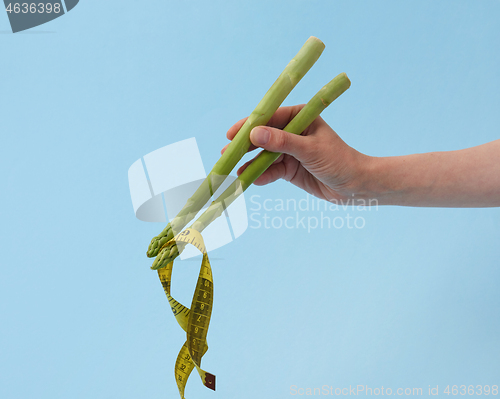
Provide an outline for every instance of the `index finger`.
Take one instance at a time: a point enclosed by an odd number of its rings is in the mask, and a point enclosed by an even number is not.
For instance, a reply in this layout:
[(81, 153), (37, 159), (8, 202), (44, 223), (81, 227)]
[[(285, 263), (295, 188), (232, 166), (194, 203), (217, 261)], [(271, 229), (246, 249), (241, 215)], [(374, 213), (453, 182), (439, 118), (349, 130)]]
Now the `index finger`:
[(306, 104), (301, 104), (299, 105), (282, 107), (277, 110), (271, 118), (267, 124), (267, 126), (273, 127), (275, 128), (282, 129), (287, 126), (287, 125), (299, 112)]
[(235, 136), (236, 134), (241, 128), (248, 118), (248, 117), (242, 119), (237, 122), (227, 131), (226, 136), (229, 140), (232, 140)]
[[(300, 104), (300, 105), (281, 107), (275, 112), (269, 121), (266, 125), (280, 129), (283, 129), (299, 112), (306, 104)], [(228, 130), (226, 135), (229, 140), (232, 140), (236, 135), (248, 118), (249, 117), (241, 119), (237, 122)]]

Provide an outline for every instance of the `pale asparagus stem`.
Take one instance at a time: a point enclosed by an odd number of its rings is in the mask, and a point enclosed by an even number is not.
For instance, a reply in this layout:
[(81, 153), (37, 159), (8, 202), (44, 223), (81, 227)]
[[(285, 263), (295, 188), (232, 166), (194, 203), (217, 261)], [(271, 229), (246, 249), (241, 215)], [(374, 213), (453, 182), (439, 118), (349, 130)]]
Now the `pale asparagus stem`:
[[(191, 228), (201, 232), (214, 220), (222, 215), (223, 211), (263, 173), (281, 154), (263, 150), (259, 155), (242, 173), (207, 209), (193, 224)], [(293, 119), (283, 130), (296, 134), (301, 134), (320, 114), (326, 107), (348, 89), (351, 84), (346, 74), (342, 73), (337, 76), (320, 90)], [(153, 264), (152, 269), (158, 269), (166, 266), (178, 256), (185, 247), (184, 243), (177, 245), (175, 244), (162, 250)]]
[(153, 257), (157, 255), (159, 250), (163, 244), (173, 238), (174, 234), (179, 233), (209, 201), (213, 194), (223, 182), (250, 147), (249, 133), (254, 127), (266, 124), (287, 96), (317, 60), (320, 56), (325, 46), (317, 37), (310, 37), (297, 54), (289, 63), (250, 115), (224, 153), (214, 166), (205, 180), (187, 202), (180, 212), (160, 234), (152, 239), (147, 252), (147, 257)]

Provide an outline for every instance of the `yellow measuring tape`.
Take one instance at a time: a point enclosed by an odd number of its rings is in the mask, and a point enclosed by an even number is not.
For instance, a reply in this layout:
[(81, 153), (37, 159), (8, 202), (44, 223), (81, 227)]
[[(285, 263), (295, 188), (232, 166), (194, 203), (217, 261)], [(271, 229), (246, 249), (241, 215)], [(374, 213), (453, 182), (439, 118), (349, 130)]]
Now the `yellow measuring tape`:
[(181, 398), (184, 399), (184, 392), (188, 378), (195, 366), (204, 385), (215, 391), (215, 375), (201, 369), (201, 360), (208, 348), (206, 340), (213, 304), (213, 285), (212, 272), (205, 245), (202, 236), (198, 231), (188, 228), (177, 235), (160, 249), (173, 245), (177, 242), (182, 242), (193, 245), (198, 248), (203, 255), (203, 258), (197, 283), (190, 308), (186, 307), (174, 299), (170, 293), (173, 262), (169, 263), (166, 267), (158, 270), (158, 274), (174, 315), (178, 323), (187, 334), (187, 338), (178, 355), (175, 364), (175, 377)]

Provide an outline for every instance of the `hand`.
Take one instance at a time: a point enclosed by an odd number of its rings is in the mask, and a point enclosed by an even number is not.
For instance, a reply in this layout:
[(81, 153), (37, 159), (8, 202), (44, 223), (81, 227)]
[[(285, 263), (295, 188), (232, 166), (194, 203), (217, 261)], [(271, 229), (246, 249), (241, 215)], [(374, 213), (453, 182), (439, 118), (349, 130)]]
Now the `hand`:
[[(280, 130), (284, 128), (305, 105), (296, 106), (279, 108), (273, 116), (266, 127), (261, 126), (253, 129), (250, 135), (252, 145), (248, 151), (252, 151), (259, 147), (269, 151), (284, 153), (255, 181), (255, 185), (265, 185), (273, 182), (281, 178), (317, 197), (328, 201), (352, 199), (352, 195), (356, 192), (362, 165), (369, 158), (348, 146), (322, 118), (318, 117), (300, 136)], [(236, 123), (227, 131), (227, 138), (232, 140), (247, 118)], [(238, 170), (238, 175), (253, 161), (249, 161)]]
[[(362, 154), (346, 144), (320, 116), (300, 135), (295, 135), (282, 130), (304, 105), (279, 108), (267, 125), (254, 128), (250, 135), (252, 145), (248, 151), (252, 151), (259, 147), (269, 151), (284, 153), (253, 184), (266, 185), (281, 178), (288, 181), (321, 199), (337, 203), (348, 199), (360, 205), (392, 205), (438, 207), (500, 207), (500, 140), (457, 151), (437, 152), (388, 157), (373, 157)], [(246, 119), (242, 119), (230, 128), (227, 134), (228, 139), (232, 140)], [(250, 161), (238, 169), (238, 175), (249, 165)]]

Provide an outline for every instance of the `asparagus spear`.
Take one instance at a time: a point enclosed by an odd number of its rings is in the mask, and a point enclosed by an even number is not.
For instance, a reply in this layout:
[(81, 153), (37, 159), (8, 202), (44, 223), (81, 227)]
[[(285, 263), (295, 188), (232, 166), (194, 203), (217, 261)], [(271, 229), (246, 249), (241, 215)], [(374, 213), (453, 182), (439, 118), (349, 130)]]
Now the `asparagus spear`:
[(254, 127), (266, 124), (287, 96), (317, 60), (320, 56), (325, 46), (317, 37), (310, 37), (297, 54), (289, 63), (262, 99), (241, 128), (227, 149), (215, 165), (205, 180), (190, 198), (179, 213), (160, 234), (152, 239), (147, 252), (147, 257), (153, 257), (157, 255), (162, 245), (169, 241), (189, 223), (210, 199), (213, 194), (247, 151), (251, 144), (249, 137), (250, 132)]
[[(206, 210), (190, 227), (201, 232), (214, 220), (222, 215), (223, 211), (259, 177), (281, 154), (271, 152), (264, 150), (259, 155), (241, 174)], [(350, 81), (345, 73), (341, 73), (320, 90), (288, 124), (283, 130), (295, 134), (301, 134), (320, 114), (323, 110), (350, 87)], [(166, 266), (176, 258), (185, 247), (185, 243), (181, 243), (171, 245), (160, 249), (159, 253), (152, 266), (154, 270), (162, 268)]]

